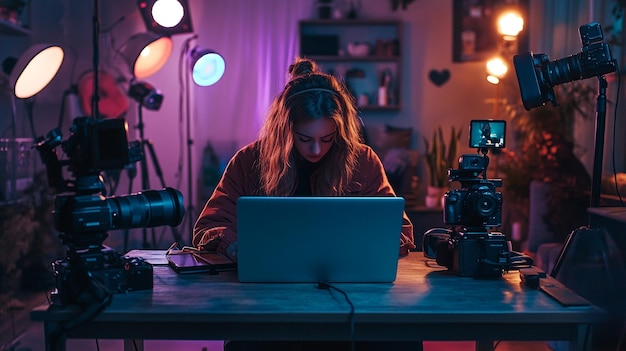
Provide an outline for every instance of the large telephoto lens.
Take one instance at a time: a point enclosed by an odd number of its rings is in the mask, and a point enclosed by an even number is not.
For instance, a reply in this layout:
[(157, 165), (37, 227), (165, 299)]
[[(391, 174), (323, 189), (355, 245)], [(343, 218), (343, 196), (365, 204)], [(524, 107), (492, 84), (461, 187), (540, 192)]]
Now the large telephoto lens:
[(546, 73), (547, 84), (553, 87), (565, 83), (584, 78), (584, 71), (581, 62), (581, 53), (547, 63), (545, 67)]
[(166, 188), (162, 190), (147, 190), (139, 193), (123, 196), (113, 197), (106, 199), (112, 214), (112, 228), (120, 229), (127, 228), (152, 227), (166, 225), (175, 226), (180, 224), (184, 216), (183, 196), (178, 190), (171, 188)]

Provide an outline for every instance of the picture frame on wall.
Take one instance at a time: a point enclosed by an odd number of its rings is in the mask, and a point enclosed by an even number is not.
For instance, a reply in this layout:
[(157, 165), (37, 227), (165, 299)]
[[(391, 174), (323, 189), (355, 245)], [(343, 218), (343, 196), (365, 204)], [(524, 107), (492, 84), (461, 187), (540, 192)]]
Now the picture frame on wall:
[(497, 25), (497, 18), (503, 11), (513, 8), (518, 10), (524, 19), (524, 28), (517, 37), (516, 44), (516, 53), (520, 53), (528, 50), (528, 0), (453, 0), (453, 62), (461, 62), (482, 61), (488, 59), (499, 51), (503, 40), (498, 32)]

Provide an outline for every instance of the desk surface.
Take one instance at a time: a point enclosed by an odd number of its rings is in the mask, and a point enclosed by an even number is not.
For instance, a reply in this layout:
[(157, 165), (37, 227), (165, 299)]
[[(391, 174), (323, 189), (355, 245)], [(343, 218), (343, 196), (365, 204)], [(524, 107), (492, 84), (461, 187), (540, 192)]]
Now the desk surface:
[(626, 223), (626, 207), (591, 207), (587, 209), (590, 214), (602, 217), (611, 219), (622, 223)]
[[(304, 339), (350, 340), (349, 305), (342, 295), (332, 290), (318, 289), (315, 284), (273, 284), (239, 283), (234, 271), (214, 276), (202, 274), (178, 275), (165, 266), (154, 266), (154, 289), (114, 295), (112, 304), (92, 321), (70, 333), (70, 337), (97, 338), (186, 339), (275, 339), (288, 340)], [(420, 253), (412, 253), (407, 257), (400, 259), (397, 280), (392, 284), (334, 284), (345, 291), (354, 305), (355, 338), (363, 340), (377, 339), (396, 340), (477, 340), (481, 338), (495, 340), (568, 340), (581, 345), (585, 328), (591, 323), (601, 321), (604, 315), (600, 309), (592, 306), (564, 307), (545, 293), (521, 285), (518, 271), (508, 273), (501, 279), (478, 280), (470, 277), (460, 277), (438, 266), (430, 267)], [(69, 320), (77, 314), (73, 309), (43, 306), (31, 312), (31, 319), (43, 321), (50, 327), (56, 323)]]

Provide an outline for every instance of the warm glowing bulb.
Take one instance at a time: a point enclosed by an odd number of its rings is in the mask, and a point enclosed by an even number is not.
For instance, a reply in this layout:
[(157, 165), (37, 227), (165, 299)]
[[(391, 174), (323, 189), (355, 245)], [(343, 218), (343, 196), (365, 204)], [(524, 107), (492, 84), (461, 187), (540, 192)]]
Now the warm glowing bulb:
[(486, 67), (488, 74), (496, 77), (501, 78), (507, 73), (508, 69), (508, 67), (502, 58), (497, 57), (492, 59), (487, 62)]
[(179, 1), (175, 0), (159, 0), (155, 2), (152, 8), (152, 15), (154, 20), (160, 25), (164, 27), (170, 28), (174, 27), (179, 24), (184, 15), (184, 9), (182, 5)]
[(488, 75), (487, 77), (487, 81), (492, 84), (499, 84), (500, 80), (498, 77), (492, 75)]
[(518, 12), (514, 11), (509, 11), (502, 14), (498, 19), (498, 32), (503, 35), (505, 39), (510, 40), (514, 40), (517, 36), (523, 29), (524, 24), (524, 20)]

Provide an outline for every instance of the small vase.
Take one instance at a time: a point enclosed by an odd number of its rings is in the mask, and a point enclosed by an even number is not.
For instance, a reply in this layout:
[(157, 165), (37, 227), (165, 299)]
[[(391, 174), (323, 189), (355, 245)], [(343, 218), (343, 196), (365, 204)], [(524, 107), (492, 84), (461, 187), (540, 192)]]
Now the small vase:
[(433, 186), (427, 186), (427, 192), (425, 200), (425, 206), (429, 208), (443, 207), (443, 201), (444, 195), (446, 191), (446, 188), (435, 187)]

